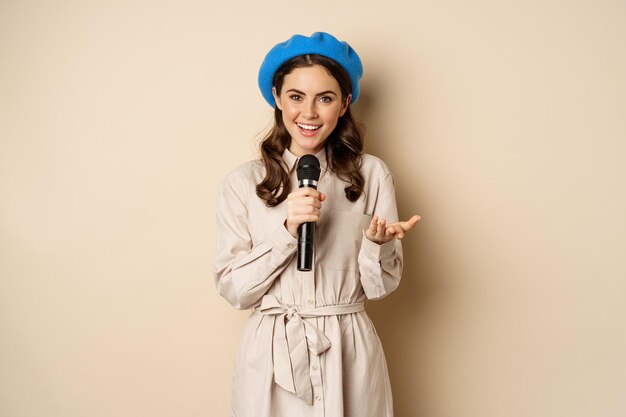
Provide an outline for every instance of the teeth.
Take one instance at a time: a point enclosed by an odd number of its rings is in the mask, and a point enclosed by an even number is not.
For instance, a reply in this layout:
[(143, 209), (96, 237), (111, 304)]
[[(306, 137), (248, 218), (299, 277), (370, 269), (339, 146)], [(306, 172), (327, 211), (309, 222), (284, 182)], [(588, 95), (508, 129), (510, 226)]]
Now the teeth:
[(320, 128), (322, 126), (306, 125), (298, 123), (296, 124), (301, 128), (305, 129), (306, 130), (316, 130)]

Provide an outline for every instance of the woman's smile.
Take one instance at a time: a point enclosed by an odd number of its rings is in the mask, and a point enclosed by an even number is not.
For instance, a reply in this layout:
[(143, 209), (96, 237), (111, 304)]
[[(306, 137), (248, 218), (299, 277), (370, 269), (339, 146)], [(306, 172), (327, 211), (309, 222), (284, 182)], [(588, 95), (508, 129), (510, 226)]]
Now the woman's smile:
[(296, 124), (300, 129), (302, 135), (308, 137), (314, 137), (322, 126), (323, 125), (315, 125), (300, 123), (296, 122)]
[(337, 80), (331, 76), (325, 68), (319, 65), (297, 68), (285, 76), (280, 94), (274, 91), (276, 105), (282, 112), (283, 122), (292, 139), (288, 149), (297, 156), (301, 156), (305, 154), (317, 154), (324, 146), (326, 141), (337, 125), (339, 118), (346, 112), (349, 100), (342, 100), (341, 91)]

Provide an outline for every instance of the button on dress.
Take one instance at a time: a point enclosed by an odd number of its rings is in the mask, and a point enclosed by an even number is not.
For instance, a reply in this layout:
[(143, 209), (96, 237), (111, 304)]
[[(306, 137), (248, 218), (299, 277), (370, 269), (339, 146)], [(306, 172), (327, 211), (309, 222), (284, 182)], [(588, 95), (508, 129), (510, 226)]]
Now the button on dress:
[[(260, 159), (245, 163), (228, 174), (219, 187), (217, 202), (217, 242), (214, 263), (214, 277), (218, 293), (237, 309), (253, 309), (243, 329), (234, 367), (230, 417), (393, 417), (392, 395), (385, 356), (379, 337), (365, 309), (366, 299), (380, 299), (398, 288), (402, 269), (402, 246), (398, 239), (379, 245), (368, 240), (364, 234), (374, 214), (392, 223), (398, 220), (393, 178), (387, 166), (378, 158), (364, 153), (361, 171), (365, 179), (364, 192), (355, 203), (345, 197), (344, 187), (348, 184), (327, 169), (325, 150), (315, 156), (320, 160), (321, 174), (317, 189), (326, 194), (316, 228), (314, 262), (311, 272), (298, 272), (296, 265), (296, 239), (285, 229), (286, 201), (275, 207), (268, 207), (256, 194), (256, 185), (262, 181), (265, 171)], [(295, 166), (298, 158), (287, 149), (282, 157), (289, 170), (292, 190), (298, 188)]]

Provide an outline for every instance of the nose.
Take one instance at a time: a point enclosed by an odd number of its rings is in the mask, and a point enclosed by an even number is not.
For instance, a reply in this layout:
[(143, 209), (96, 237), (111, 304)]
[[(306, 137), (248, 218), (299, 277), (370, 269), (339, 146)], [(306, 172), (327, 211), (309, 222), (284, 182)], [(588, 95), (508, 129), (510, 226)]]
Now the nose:
[(313, 119), (317, 118), (316, 101), (314, 100), (306, 100), (308, 101), (304, 104), (304, 108), (302, 110), (302, 116), (308, 119)]

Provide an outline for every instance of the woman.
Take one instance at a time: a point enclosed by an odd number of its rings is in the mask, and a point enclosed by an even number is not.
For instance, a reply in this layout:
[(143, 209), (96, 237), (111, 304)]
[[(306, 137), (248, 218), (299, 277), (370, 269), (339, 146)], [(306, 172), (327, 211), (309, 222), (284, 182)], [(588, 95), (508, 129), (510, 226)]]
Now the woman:
[[(398, 221), (393, 179), (387, 166), (378, 158), (362, 153), (362, 139), (350, 112), (350, 106), (358, 97), (362, 68), (360, 58), (349, 45), (326, 33), (316, 33), (309, 37), (296, 35), (269, 51), (259, 70), (259, 86), (266, 101), (275, 108), (275, 124), (261, 144), (261, 159), (246, 163), (228, 174), (220, 188), (217, 204), (217, 246), (214, 268), (217, 291), (237, 309), (255, 308), (243, 331), (234, 371), (231, 417), (389, 417), (393, 416), (391, 391), (385, 358), (379, 338), (364, 308), (365, 299), (380, 299), (398, 287), (402, 268), (402, 248), (399, 240), (420, 220), (417, 215), (405, 222)], [(298, 272), (295, 256), (299, 224), (315, 221), (317, 227), (313, 268), (307, 272)], [(298, 188), (295, 168), (298, 158), (306, 154), (316, 155), (322, 168), (317, 190), (308, 187)]]

